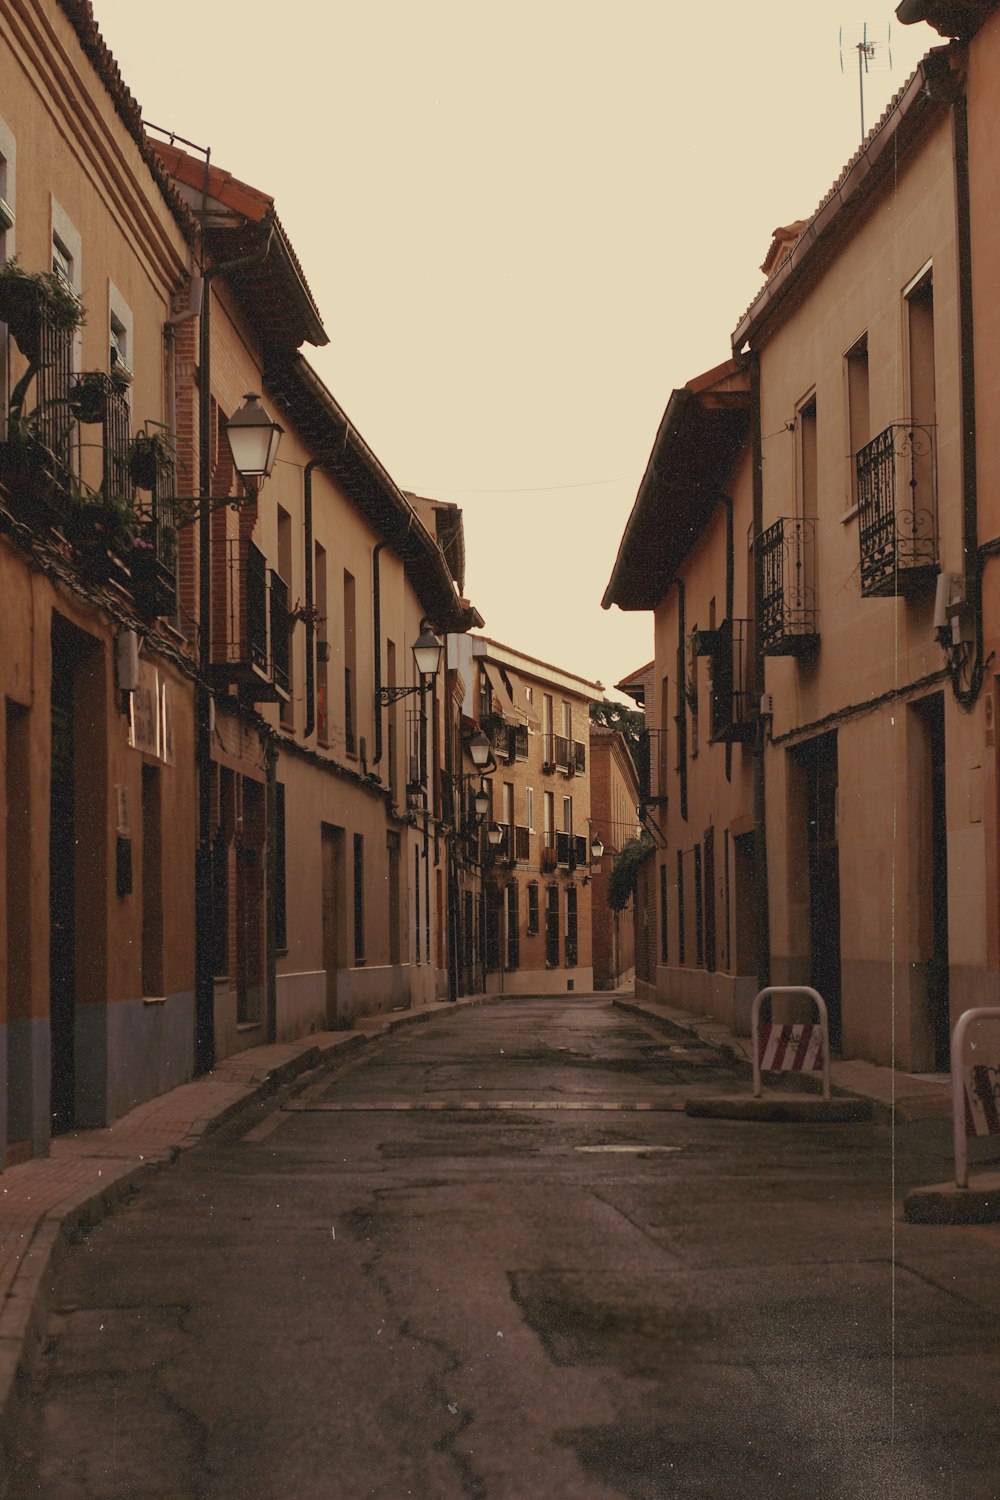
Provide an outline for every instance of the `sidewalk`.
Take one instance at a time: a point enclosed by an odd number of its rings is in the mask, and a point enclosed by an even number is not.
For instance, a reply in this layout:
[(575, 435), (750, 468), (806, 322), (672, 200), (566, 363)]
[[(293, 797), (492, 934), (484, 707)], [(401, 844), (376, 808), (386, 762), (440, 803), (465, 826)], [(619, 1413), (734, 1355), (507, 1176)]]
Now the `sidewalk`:
[(474, 995), (451, 1002), (436, 1002), (415, 1009), (360, 1018), (352, 1031), (317, 1033), (295, 1041), (253, 1048), (221, 1062), (212, 1073), (136, 1107), (110, 1127), (56, 1137), (50, 1155), (0, 1172), (0, 1497), (4, 1492), (20, 1396), (24, 1395), (45, 1331), (52, 1284), (63, 1254), (76, 1237), (96, 1224), (147, 1177), (255, 1101), (291, 1086), (297, 1077), (322, 1066), (332, 1066), (341, 1056), (396, 1028), (501, 997)]
[[(873, 1102), (875, 1118), (882, 1122), (907, 1123), (923, 1119), (950, 1120), (952, 1111), (950, 1075), (918, 1076), (860, 1060), (831, 1060), (831, 1090), (834, 1095), (848, 1095), (869, 1099)], [(747, 1075), (752, 1073), (751, 1037), (738, 1036), (714, 1018), (659, 1003), (635, 999), (629, 984), (614, 992), (613, 1003), (618, 1007), (659, 1022), (681, 1034), (694, 1037), (716, 1048), (746, 1067)], [(803, 1088), (810, 1085), (804, 1075), (795, 1075), (802, 1078)]]

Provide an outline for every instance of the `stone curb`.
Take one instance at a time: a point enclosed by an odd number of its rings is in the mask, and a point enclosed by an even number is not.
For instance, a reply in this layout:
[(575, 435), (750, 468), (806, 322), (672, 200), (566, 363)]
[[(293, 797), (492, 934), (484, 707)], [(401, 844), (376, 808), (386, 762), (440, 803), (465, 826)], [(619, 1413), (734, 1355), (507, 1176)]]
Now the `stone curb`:
[[(737, 1038), (720, 1023), (708, 1018), (703, 1021), (676, 1019), (663, 1014), (660, 1010), (632, 999), (614, 998), (613, 1005), (664, 1028), (671, 1035), (690, 1038), (716, 1050), (749, 1078), (753, 1071), (748, 1039)], [(950, 1118), (950, 1102), (945, 1097), (931, 1108), (926, 1097), (911, 1097), (901, 1089), (892, 1103), (855, 1085), (848, 1087), (837, 1082), (837, 1061), (831, 1068), (831, 1093), (836, 1099), (862, 1101), (871, 1112), (861, 1117), (882, 1125), (910, 1123), (919, 1118)], [(769, 1098), (790, 1090), (821, 1096), (822, 1090), (820, 1075), (810, 1076), (794, 1073), (769, 1074), (766, 1085)]]
[(684, 1112), (691, 1117), (759, 1122), (830, 1123), (871, 1122), (874, 1113), (872, 1103), (869, 1099), (846, 1097), (826, 1100), (812, 1095), (771, 1096), (758, 1097), (717, 1097), (687, 1098)]
[(904, 1202), (904, 1215), (907, 1222), (930, 1225), (961, 1225), (995, 1223), (1000, 1222), (1000, 1173), (977, 1173), (967, 1188), (960, 1188), (952, 1181), (911, 1189), (906, 1195)]

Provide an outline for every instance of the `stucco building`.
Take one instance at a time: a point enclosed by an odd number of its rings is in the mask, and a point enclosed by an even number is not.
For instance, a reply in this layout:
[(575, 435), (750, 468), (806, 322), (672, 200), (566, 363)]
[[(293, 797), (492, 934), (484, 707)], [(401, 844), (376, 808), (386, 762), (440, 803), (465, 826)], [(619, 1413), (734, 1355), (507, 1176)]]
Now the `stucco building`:
[(592, 861), (592, 891), (591, 896), (594, 981), (595, 990), (613, 990), (632, 976), (635, 968), (634, 905), (631, 898), (624, 907), (612, 908), (609, 901), (610, 879), (615, 860), (627, 843), (641, 836), (639, 816), (640, 781), (627, 740), (620, 730), (592, 722), (590, 731), (591, 825), (603, 849)]
[(591, 934), (591, 821), (589, 752), (589, 704), (601, 696), (601, 685), (539, 661), (515, 649), (474, 634), (449, 640), (449, 661), (464, 683), (463, 713), (471, 725), (480, 725), (492, 744), (494, 769), (482, 780), (490, 800), (487, 823), (500, 833), (495, 845), (486, 844), (483, 866), (483, 897), (478, 929), (486, 990), (516, 994), (551, 993), (593, 989)]
[(622, 685), (641, 693), (647, 724), (640, 746), (638, 812), (652, 849), (636, 892), (635, 923), (643, 937), (636, 975), (637, 994), (669, 999), (743, 1027), (756, 986), (753, 914), (756, 894), (753, 801), (756, 709), (749, 618), (752, 614), (752, 583), (747, 545), (753, 517), (749, 443), (750, 397), (747, 373), (732, 359), (673, 392), (661, 423), (603, 603), (653, 611), (655, 661)]
[[(711, 440), (692, 456), (669, 409), (657, 441), (664, 477), (647, 470), (605, 602), (656, 610), (656, 666), (652, 732), (703, 743), (704, 725), (692, 725), (692, 707), (711, 702), (710, 758), (732, 760), (724, 786), (690, 765), (686, 789), (667, 765), (667, 847), (648, 886), (659, 915), (657, 992), (741, 1022), (751, 984), (812, 983), (828, 1000), (833, 1041), (844, 1052), (918, 1071), (948, 1064), (950, 1028), (960, 1012), (991, 997), (996, 979), (995, 814), (989, 562), (992, 434), (983, 431), (979, 317), (989, 326), (990, 204), (987, 140), (996, 141), (986, 68), (976, 74), (976, 47), (990, 48), (986, 28), (971, 46), (934, 49), (902, 89), (813, 215), (777, 231), (763, 268), (767, 281), (733, 332), (733, 375), (745, 388), (740, 446), (717, 472)], [(720, 888), (690, 842), (710, 819), (731, 833), (725, 869), (744, 934), (731, 928), (732, 1009), (710, 976), (709, 912), (718, 916)], [(636, 549), (641, 526), (657, 514), (651, 481), (664, 496), (659, 516), (684, 536), (653, 565)], [(732, 506), (731, 609), (712, 611), (709, 576), (722, 577), (722, 518)], [(664, 682), (672, 672), (690, 700), (665, 714)], [(684, 624), (667, 622), (662, 602), (684, 590)], [(677, 796), (687, 800), (687, 818), (674, 816)]]
[[(27, 6), (0, 4), (0, 322), (0, 618), (3, 623), (0, 870), (0, 1164), (46, 1151), (51, 1131), (102, 1124), (236, 1050), (447, 994), (449, 940), (440, 777), (447, 717), (444, 670), (418, 674), (411, 646), (432, 628), (442, 638), (483, 622), (461, 597), (465, 555), (460, 510), (423, 510), (400, 490), (299, 351), (327, 341), (320, 315), (270, 196), (146, 131), (84, 0), (34, 0)], [(279, 460), (265, 483), (236, 469), (228, 428), (260, 410), (283, 428)]]

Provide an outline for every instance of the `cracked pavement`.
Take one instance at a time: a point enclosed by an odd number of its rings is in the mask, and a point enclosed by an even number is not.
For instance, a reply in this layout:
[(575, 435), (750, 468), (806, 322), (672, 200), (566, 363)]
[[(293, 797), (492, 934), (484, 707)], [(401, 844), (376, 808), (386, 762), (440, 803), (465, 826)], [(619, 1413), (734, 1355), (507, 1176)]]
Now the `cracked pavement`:
[(511, 1000), (385, 1036), (305, 1087), (287, 1109), (268, 1103), (207, 1139), (71, 1250), (61, 1270), (10, 1500), (369, 1500), (664, 1500), (677, 1497), (997, 1497), (1000, 1462), (993, 1395), (1000, 1366), (1000, 1227), (924, 1227), (901, 1223), (898, 1206), (907, 1187), (948, 1175), (949, 1124), (770, 1125), (690, 1119), (680, 1111), (690, 1092), (745, 1092), (747, 1085), (713, 1050), (624, 1017), (599, 996)]

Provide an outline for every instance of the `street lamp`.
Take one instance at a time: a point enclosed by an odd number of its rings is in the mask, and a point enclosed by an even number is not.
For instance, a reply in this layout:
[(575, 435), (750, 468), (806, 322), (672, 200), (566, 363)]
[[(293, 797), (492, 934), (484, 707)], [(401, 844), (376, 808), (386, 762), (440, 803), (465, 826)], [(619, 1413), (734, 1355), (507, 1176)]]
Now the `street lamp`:
[(250, 392), (244, 396), (244, 405), (224, 424), (235, 467), (244, 481), (261, 480), (270, 476), (275, 462), (283, 428), (270, 418), (260, 403), (259, 394)]
[(491, 756), (492, 748), (490, 741), (481, 728), (472, 735), (468, 743), (468, 748), (474, 766), (481, 769), (486, 767)]
[(481, 785), (479, 791), (475, 794), (474, 801), (474, 807), (476, 814), (480, 819), (485, 818), (489, 811), (491, 802), (490, 795), (485, 786)]
[(595, 833), (592, 837), (590, 845), (591, 862), (598, 862), (604, 854), (604, 846), (599, 834)]
[(443, 649), (441, 643), (431, 630), (426, 620), (422, 622), (421, 632), (411, 648), (419, 678), (418, 683), (407, 686), (383, 686), (378, 689), (376, 703), (377, 708), (388, 706), (409, 695), (425, 692), (425, 678), (436, 676), (440, 666), (440, 661)]
[(503, 830), (498, 824), (494, 823), (487, 829), (487, 842), (493, 848), (499, 847), (503, 840)]

